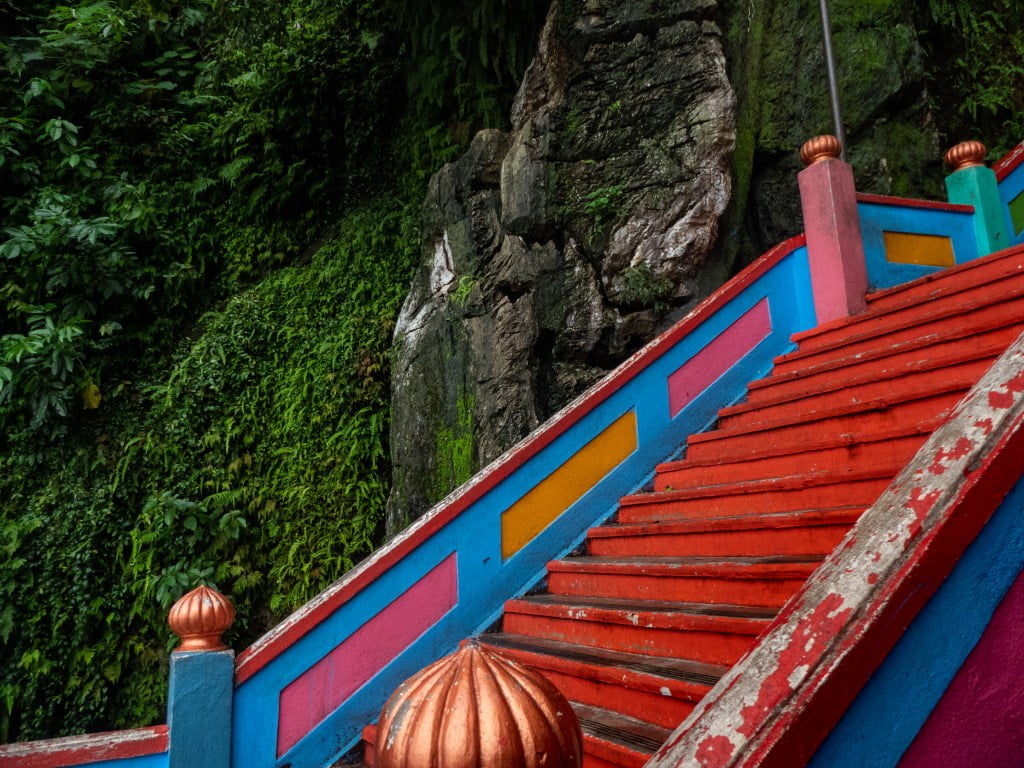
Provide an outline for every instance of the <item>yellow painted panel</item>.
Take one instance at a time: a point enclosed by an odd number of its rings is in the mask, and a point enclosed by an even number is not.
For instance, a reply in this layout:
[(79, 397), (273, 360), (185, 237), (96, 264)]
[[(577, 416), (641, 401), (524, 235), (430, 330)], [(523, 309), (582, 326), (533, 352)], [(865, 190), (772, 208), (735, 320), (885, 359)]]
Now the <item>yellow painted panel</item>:
[(630, 410), (606, 428), (511, 507), (502, 514), (502, 556), (506, 559), (516, 553), (557, 517), (565, 511), (637, 448), (637, 429), (635, 412)]
[(952, 240), (948, 237), (942, 236), (883, 231), (886, 259), (891, 262), (943, 267), (953, 266), (955, 262)]

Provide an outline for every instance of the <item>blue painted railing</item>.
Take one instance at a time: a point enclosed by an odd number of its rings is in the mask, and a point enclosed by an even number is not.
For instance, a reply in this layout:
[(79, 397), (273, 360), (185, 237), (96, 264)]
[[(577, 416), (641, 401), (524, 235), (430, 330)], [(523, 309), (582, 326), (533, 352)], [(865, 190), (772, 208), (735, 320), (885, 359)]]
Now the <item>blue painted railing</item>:
[[(748, 381), (768, 374), (773, 357), (791, 348), (790, 335), (815, 325), (806, 247), (797, 239), (766, 255), (671, 330), (639, 352), (611, 376), (567, 408), (498, 463), (489, 467), (365, 564), (336, 584), (328, 596), (346, 593), (329, 612), (315, 604), (299, 612), (286, 627), (242, 655), (238, 668), (234, 713), (234, 765), (255, 768), (290, 765), (296, 768), (322, 766), (357, 744), (364, 725), (375, 720), (386, 697), (408, 676), (454, 648), (466, 637), (487, 628), (499, 615), (504, 601), (533, 587), (544, 577), (546, 563), (576, 547), (587, 529), (613, 514), (620, 496), (637, 490), (648, 481), (656, 464), (678, 449), (689, 434), (707, 429), (721, 408), (742, 398)], [(295, 728), (281, 721), (282, 692), (320, 661), (328, 657), (408, 592), (451, 565), (453, 552), (457, 576), (457, 599), (437, 603), (444, 609), (412, 640), (294, 744), (279, 735)], [(501, 549), (501, 514), (629, 411), (636, 416), (636, 449), (513, 556), (503, 559)], [(772, 330), (676, 415), (670, 418), (668, 378), (765, 298)], [(329, 685), (339, 679), (326, 668), (314, 672)], [(374, 629), (386, 634), (394, 629), (384, 624)], [(330, 662), (345, 666), (346, 660), (339, 656)], [(286, 718), (305, 716), (288, 711)]]

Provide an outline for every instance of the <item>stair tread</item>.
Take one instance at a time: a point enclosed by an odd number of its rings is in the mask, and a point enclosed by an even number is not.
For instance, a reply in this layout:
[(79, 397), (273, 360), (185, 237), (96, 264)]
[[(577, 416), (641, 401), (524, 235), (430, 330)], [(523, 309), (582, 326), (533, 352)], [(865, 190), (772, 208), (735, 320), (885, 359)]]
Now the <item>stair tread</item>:
[(726, 495), (734, 495), (745, 494), (760, 490), (795, 489), (849, 482), (857, 480), (869, 480), (888, 477), (893, 473), (887, 469), (857, 467), (844, 470), (831, 470), (823, 472), (813, 472), (768, 479), (751, 480), (642, 493), (624, 496), (620, 501), (620, 506), (637, 506), (657, 504), (667, 501)]
[[(941, 290), (925, 296), (916, 296), (884, 306), (878, 306), (878, 302), (866, 312), (793, 334), (791, 339), (798, 343), (811, 342), (809, 346), (786, 355), (790, 360), (821, 351), (825, 347), (812, 343), (845, 331), (837, 340), (842, 346), (882, 335), (893, 330), (900, 330), (971, 312), (981, 307), (1010, 301), (1024, 292), (1024, 288), (1006, 280), (1007, 273), (973, 284), (955, 285), (951, 291), (948, 284)], [(936, 308), (925, 317), (910, 316), (901, 322), (885, 323), (885, 319), (939, 300), (948, 300), (960, 294), (997, 283), (1003, 289), (993, 296), (965, 300), (945, 307)]]
[[(959, 353), (924, 358), (888, 369), (877, 369), (845, 377), (837, 377), (822, 383), (803, 388), (795, 388), (782, 386), (814, 374), (808, 374), (801, 370), (801, 376), (782, 381), (774, 381), (769, 377), (750, 383), (747, 389), (759, 390), (776, 388), (780, 391), (753, 402), (745, 402), (725, 407), (718, 412), (720, 418), (740, 415), (767, 407), (777, 406), (848, 390), (894, 378), (902, 378), (972, 363), (994, 360), (1006, 345), (1001, 342), (991, 348), (986, 347), (979, 349), (973, 346), (967, 354)], [(855, 362), (865, 362), (863, 358), (858, 358)], [(1024, 325), (1024, 318), (1020, 324)]]
[[(941, 396), (967, 392), (971, 388), (956, 382), (940, 382), (933, 391), (894, 392), (891, 396), (876, 396), (857, 402), (823, 407), (820, 411), (810, 414), (798, 412), (789, 415), (691, 435), (689, 439), (690, 444), (709, 442), (760, 432), (776, 430), (780, 428), (814, 423), (870, 411), (883, 411), (896, 406)], [(919, 432), (926, 427), (930, 432), (937, 424), (929, 421), (919, 423), (915, 428), (908, 424), (908, 435), (912, 429)]]
[[(959, 264), (944, 269), (921, 277), (909, 282), (867, 294), (865, 298), (868, 304), (879, 304), (895, 298), (900, 294), (916, 290), (930, 283), (947, 282), (977, 271), (985, 270), (997, 262), (1006, 261), (1011, 264), (1024, 253), (1024, 247), (1015, 246), (1007, 249)], [(1000, 279), (1024, 269), (1024, 264), (1007, 267), (1006, 273), (1000, 275)]]
[(605, 668), (611, 668), (652, 677), (711, 687), (727, 671), (729, 667), (690, 660), (637, 654), (598, 648), (531, 636), (498, 633), (481, 636), (480, 641), (494, 646)]
[[(687, 456), (681, 459), (661, 463), (656, 466), (656, 473), (662, 473), (684, 469), (696, 469), (704, 467), (718, 467), (734, 463), (773, 459), (802, 454), (814, 454), (857, 446), (870, 446), (876, 443), (887, 443), (904, 438), (924, 438), (933, 431), (940, 416), (936, 415), (935, 420), (918, 421), (896, 427), (865, 432), (839, 432), (815, 441), (780, 441), (765, 445), (759, 445), (756, 451), (747, 450), (721, 451), (705, 456)], [(705, 447), (720, 441), (724, 443), (751, 434), (738, 428), (726, 427), (703, 434), (716, 435), (715, 439), (708, 438), (693, 443)], [(763, 431), (756, 428), (753, 432)]]
[(760, 620), (773, 618), (777, 612), (769, 608), (709, 603), (700, 603), (614, 598), (594, 596), (583, 597), (544, 593), (508, 601), (518, 609), (526, 609), (532, 606), (547, 606), (586, 611), (590, 609), (621, 611), (637, 614), (659, 613), (672, 615), (683, 614), (718, 617), (734, 619), (751, 619)]
[(790, 527), (819, 524), (824, 525), (856, 521), (866, 508), (858, 505), (820, 509), (767, 513), (758, 512), (742, 515), (734, 515), (641, 523), (609, 524), (592, 528), (587, 535), (596, 538), (673, 534), (678, 533), (701, 533), (728, 530), (754, 530), (772, 527)]
[(570, 702), (579, 720), (583, 733), (592, 737), (608, 741), (629, 749), (651, 755), (660, 748), (671, 734), (670, 730), (620, 713), (590, 705), (574, 702)]

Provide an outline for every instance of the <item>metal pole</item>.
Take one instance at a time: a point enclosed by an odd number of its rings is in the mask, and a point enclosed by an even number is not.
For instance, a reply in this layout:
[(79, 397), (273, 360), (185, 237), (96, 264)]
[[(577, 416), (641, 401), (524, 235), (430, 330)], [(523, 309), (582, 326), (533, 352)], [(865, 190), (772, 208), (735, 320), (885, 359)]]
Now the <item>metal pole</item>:
[(835, 134), (840, 143), (841, 150), (840, 159), (845, 161), (846, 140), (842, 120), (840, 105), (834, 53), (832, 47), (830, 13), (828, 0), (819, 0), (820, 13), (822, 21), (824, 48), (829, 86), (832, 116), (834, 125)]

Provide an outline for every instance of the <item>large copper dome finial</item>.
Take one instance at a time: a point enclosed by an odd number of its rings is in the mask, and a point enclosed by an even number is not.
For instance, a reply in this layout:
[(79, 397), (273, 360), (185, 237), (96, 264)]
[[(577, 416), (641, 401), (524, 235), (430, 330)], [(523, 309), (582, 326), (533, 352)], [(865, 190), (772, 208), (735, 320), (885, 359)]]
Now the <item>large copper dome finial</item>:
[(580, 768), (582, 761), (582, 737), (579, 722), (567, 700), (547, 678), (471, 641), (463, 649), (432, 664), (403, 683), (384, 705), (379, 723), (376, 742), (376, 768)]
[(221, 640), (223, 633), (232, 626), (235, 615), (234, 608), (230, 600), (217, 591), (205, 586), (201, 585), (179, 599), (171, 608), (168, 619), (171, 630), (182, 640), (175, 651), (217, 651), (228, 649)]
[(800, 156), (803, 163), (807, 166), (828, 159), (839, 159), (842, 147), (838, 139), (832, 135), (820, 135), (807, 140), (801, 147)]
[(973, 140), (957, 143), (945, 153), (944, 160), (953, 172), (969, 167), (983, 166), (987, 153), (987, 149), (983, 143)]

